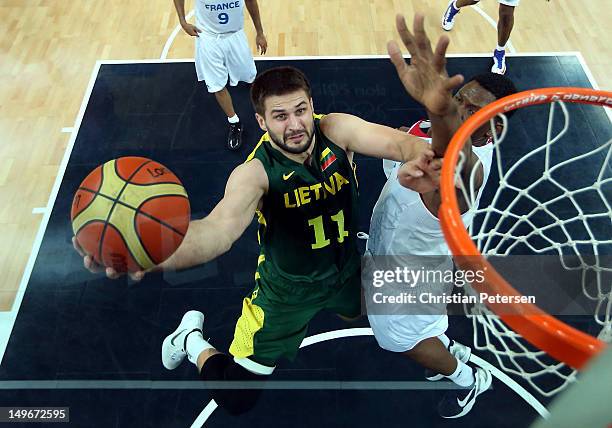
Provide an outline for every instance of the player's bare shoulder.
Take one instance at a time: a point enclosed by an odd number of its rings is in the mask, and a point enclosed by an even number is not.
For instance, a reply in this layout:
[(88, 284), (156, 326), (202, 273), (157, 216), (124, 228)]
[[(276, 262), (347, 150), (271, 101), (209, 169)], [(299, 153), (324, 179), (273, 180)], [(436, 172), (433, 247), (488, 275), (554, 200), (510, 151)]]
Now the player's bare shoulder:
[[(253, 211), (262, 205), (263, 196), (267, 193), (269, 184), (267, 175), (262, 163), (257, 159), (253, 159), (249, 161), (239, 165), (232, 171), (227, 181), (224, 196), (211, 215), (223, 212), (224, 217), (237, 212), (243, 213), (247, 211), (252, 207)], [(229, 206), (229, 211), (225, 211)], [(220, 205), (223, 209), (219, 210)]]
[(357, 117), (349, 114), (341, 113), (330, 113), (321, 118), (320, 123), (320, 128), (323, 134), (330, 140), (347, 151), (347, 142), (349, 139), (351, 127), (355, 125), (355, 120), (360, 120)]
[(351, 119), (356, 117), (352, 115), (344, 113), (330, 113), (323, 116), (320, 121), (320, 126), (323, 131), (328, 130), (332, 132), (336, 129), (345, 127), (350, 124)]
[(228, 181), (240, 183), (240, 185), (255, 190), (261, 190), (263, 194), (267, 193), (269, 185), (269, 179), (263, 164), (258, 158), (254, 158), (237, 166), (232, 172)]

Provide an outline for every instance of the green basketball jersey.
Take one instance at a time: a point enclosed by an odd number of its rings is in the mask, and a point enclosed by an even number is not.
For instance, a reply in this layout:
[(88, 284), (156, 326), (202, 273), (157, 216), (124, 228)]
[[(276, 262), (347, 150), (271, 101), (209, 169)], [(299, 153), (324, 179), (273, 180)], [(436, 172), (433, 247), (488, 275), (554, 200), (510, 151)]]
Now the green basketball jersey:
[(356, 246), (357, 204), (358, 192), (354, 169), (345, 151), (327, 138), (320, 129), (321, 115), (314, 115), (315, 145), (309, 165), (293, 161), (271, 146), (269, 134), (265, 133), (247, 160), (258, 159), (262, 162), (269, 180), (269, 189), (263, 200), (263, 208), (258, 212), (259, 222), (258, 238), (261, 248), (256, 277), (271, 281), (288, 281), (292, 283), (321, 283), (332, 284), (345, 279), (357, 271), (360, 261)]

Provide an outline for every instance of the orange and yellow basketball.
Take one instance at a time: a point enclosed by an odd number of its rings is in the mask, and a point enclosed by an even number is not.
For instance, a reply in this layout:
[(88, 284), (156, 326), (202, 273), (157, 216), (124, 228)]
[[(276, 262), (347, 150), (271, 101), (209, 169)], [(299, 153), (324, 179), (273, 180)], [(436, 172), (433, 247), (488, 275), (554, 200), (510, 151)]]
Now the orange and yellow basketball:
[(180, 180), (167, 168), (161, 164), (146, 158), (138, 157), (123, 157), (109, 161), (93, 170), (83, 181), (76, 192), (71, 209), (71, 217), (74, 234), (80, 246), (100, 264), (112, 268), (120, 272), (144, 270), (163, 262), (177, 249), (187, 232), (190, 216), (190, 206), (187, 194)]

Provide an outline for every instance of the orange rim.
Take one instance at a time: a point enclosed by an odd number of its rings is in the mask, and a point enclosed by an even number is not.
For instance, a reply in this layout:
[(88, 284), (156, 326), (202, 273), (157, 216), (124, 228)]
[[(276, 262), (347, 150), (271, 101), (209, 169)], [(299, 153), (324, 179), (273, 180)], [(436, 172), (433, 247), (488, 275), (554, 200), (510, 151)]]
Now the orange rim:
[[(470, 237), (461, 219), (454, 183), (455, 168), (463, 145), (476, 129), (496, 115), (523, 107), (559, 101), (598, 105), (612, 107), (612, 92), (582, 88), (564, 87), (554, 87), (521, 92), (498, 100), (482, 108), (466, 121), (453, 136), (445, 154), (440, 183), (442, 200), (438, 215), (446, 239), (458, 266), (464, 269), (484, 270), (484, 282), (479, 286), (485, 293), (521, 296), (493, 267), (482, 255)], [(564, 323), (532, 304), (527, 303), (515, 304), (487, 304), (488, 308), (499, 315), (504, 322), (528, 341), (554, 358), (580, 370), (593, 357), (606, 347), (605, 343)]]

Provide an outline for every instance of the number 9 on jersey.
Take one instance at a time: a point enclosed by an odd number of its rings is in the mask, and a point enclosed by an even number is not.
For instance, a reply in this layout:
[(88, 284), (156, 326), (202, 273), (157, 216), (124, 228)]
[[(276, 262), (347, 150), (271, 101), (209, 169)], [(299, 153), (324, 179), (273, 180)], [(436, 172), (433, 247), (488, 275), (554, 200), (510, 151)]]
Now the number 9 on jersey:
[(229, 20), (229, 16), (227, 13), (223, 12), (218, 14), (219, 23), (222, 24), (227, 24)]

